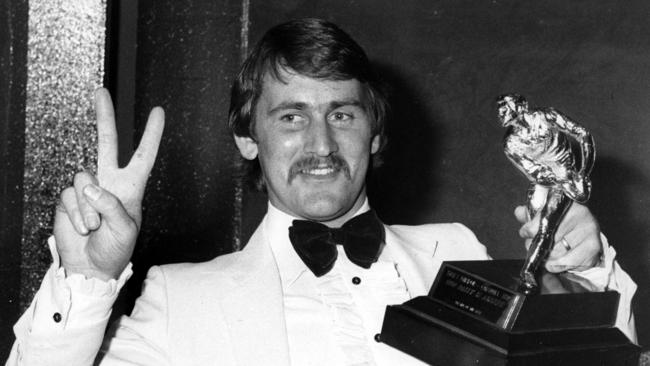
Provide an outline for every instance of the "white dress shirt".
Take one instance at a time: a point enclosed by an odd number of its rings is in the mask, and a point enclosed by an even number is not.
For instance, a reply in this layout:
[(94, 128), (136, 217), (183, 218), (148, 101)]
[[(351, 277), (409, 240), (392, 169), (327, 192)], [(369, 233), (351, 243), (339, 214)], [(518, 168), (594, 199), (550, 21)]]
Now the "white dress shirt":
[[(288, 236), (288, 229), (295, 218), (280, 211), (269, 203), (265, 228), (281, 278), (290, 357), (292, 365), (308, 366), (387, 365), (425, 365), (421, 361), (375, 340), (375, 335), (380, 333), (386, 306), (402, 303), (412, 298), (399, 272), (398, 265), (391, 259), (389, 250), (382, 251), (377, 262), (368, 269), (357, 266), (348, 259), (342, 246), (337, 246), (338, 257), (331, 271), (320, 277), (316, 277), (303, 262), (293, 248)], [(367, 200), (354, 216), (369, 211)], [(323, 354), (327, 357), (313, 357)]]

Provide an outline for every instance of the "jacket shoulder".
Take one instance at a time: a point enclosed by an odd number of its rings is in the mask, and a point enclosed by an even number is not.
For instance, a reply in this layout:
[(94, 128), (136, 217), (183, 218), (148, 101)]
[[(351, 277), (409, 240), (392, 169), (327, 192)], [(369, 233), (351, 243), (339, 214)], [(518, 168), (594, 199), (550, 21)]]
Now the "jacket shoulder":
[(188, 262), (176, 263), (160, 265), (160, 267), (164, 269), (164, 271), (169, 273), (180, 272), (203, 272), (207, 271), (212, 272), (221, 269), (229, 267), (235, 262), (242, 253), (242, 251), (232, 252), (233, 253), (224, 254), (203, 262)]
[(253, 234), (246, 245), (242, 250), (218, 256), (208, 261), (195, 263), (180, 263), (163, 265), (151, 268), (161, 272), (168, 286), (191, 287), (195, 289), (199, 286), (208, 286), (214, 290), (215, 286), (224, 290), (229, 289), (235, 284), (246, 278), (250, 278), (252, 273), (269, 264), (269, 260), (272, 256), (264, 244), (266, 242), (262, 231), (259, 227)]

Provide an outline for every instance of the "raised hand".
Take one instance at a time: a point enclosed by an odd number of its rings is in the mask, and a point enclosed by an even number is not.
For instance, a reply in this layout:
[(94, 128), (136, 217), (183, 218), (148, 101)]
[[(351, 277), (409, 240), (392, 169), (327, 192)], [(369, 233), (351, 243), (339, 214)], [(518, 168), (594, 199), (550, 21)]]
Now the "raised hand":
[[(561, 272), (569, 270), (583, 271), (599, 264), (602, 250), (602, 244), (600, 238), (600, 230), (598, 222), (587, 207), (581, 204), (574, 202), (568, 210), (555, 234), (555, 244), (545, 264), (545, 268), (550, 272)], [(526, 206), (518, 206), (515, 210), (515, 216), (522, 225), (519, 234), (525, 241), (526, 248), (528, 248), (539, 227), (539, 214), (529, 222)], [(563, 238), (567, 243), (562, 243)]]
[(54, 225), (54, 233), (61, 262), (67, 273), (80, 273), (89, 278), (95, 277), (104, 280), (118, 277), (130, 260), (141, 224), (142, 216), (141, 205), (147, 180), (156, 158), (164, 126), (164, 111), (159, 107), (153, 108), (149, 116), (145, 130), (139, 145), (127, 166), (123, 168), (118, 168), (117, 151), (118, 145), (114, 111), (110, 96), (106, 89), (99, 89), (95, 95), (97, 121), (98, 143), (97, 176), (84, 172), (76, 173), (74, 180), (74, 185), (65, 189), (61, 194), (60, 203), (57, 207)]

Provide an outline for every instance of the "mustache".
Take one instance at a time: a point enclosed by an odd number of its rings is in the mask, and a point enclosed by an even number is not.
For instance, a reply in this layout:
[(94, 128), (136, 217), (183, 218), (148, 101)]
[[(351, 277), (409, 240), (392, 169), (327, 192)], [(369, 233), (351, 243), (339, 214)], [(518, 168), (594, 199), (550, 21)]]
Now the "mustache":
[(326, 157), (319, 157), (311, 156), (303, 158), (295, 162), (291, 167), (289, 173), (289, 183), (302, 171), (326, 167), (334, 169), (336, 171), (342, 171), (348, 179), (351, 179), (349, 166), (345, 160), (336, 154), (333, 154)]

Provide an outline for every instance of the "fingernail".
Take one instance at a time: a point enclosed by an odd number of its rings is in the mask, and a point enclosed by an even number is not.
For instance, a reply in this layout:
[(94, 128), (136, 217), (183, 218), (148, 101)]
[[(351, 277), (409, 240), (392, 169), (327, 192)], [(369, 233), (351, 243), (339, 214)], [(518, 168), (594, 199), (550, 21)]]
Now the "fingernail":
[(86, 225), (83, 221), (79, 220), (78, 220), (77, 224), (78, 232), (83, 235), (89, 234), (88, 233), (88, 228), (87, 230)]
[(85, 217), (86, 221), (86, 226), (87, 224), (88, 228), (92, 230), (98, 228), (99, 226), (99, 217), (95, 214), (90, 214)]
[(547, 265), (547, 269), (549, 272), (556, 273), (563, 272), (567, 270), (567, 266), (566, 265), (556, 264)]
[(86, 196), (90, 199), (94, 201), (98, 199), (100, 197), (101, 193), (100, 189), (96, 186), (92, 184), (89, 184), (84, 187), (83, 191)]

